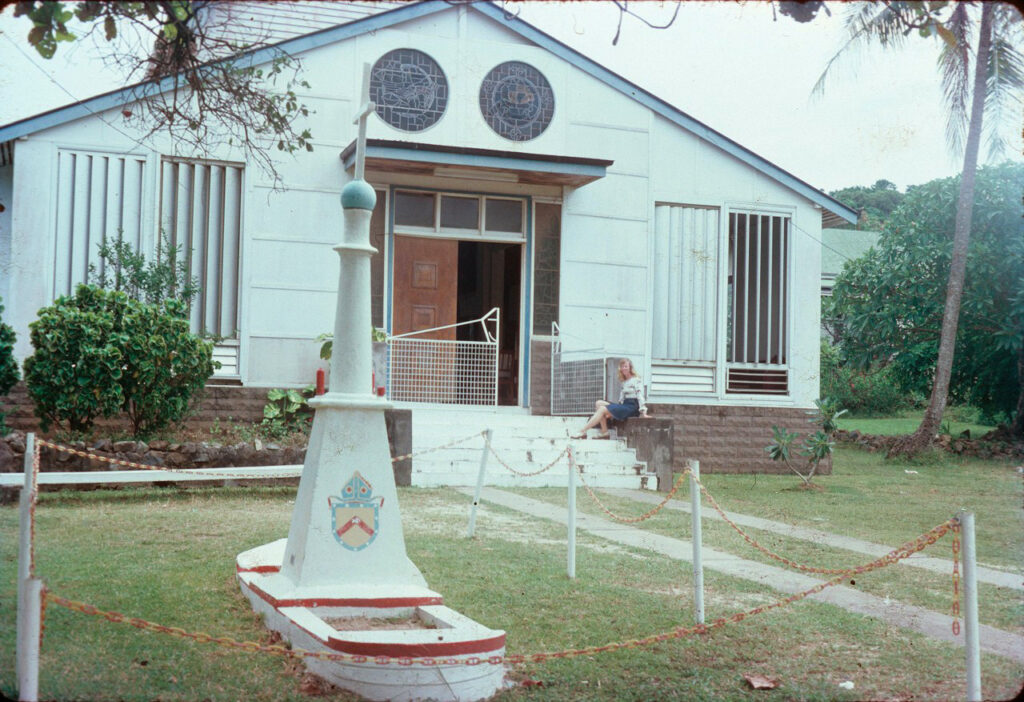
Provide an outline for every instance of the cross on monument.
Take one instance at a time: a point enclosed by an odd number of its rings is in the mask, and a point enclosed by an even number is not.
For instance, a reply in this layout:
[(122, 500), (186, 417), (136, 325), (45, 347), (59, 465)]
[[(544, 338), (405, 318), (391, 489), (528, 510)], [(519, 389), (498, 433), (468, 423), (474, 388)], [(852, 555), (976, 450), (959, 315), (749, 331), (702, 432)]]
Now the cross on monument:
[(356, 154), (354, 180), (364, 180), (365, 162), (367, 116), (375, 111), (376, 105), (370, 98), (370, 84), (371, 68), (369, 63), (364, 63), (361, 96), (363, 103), (352, 122), (359, 125), (356, 143)]

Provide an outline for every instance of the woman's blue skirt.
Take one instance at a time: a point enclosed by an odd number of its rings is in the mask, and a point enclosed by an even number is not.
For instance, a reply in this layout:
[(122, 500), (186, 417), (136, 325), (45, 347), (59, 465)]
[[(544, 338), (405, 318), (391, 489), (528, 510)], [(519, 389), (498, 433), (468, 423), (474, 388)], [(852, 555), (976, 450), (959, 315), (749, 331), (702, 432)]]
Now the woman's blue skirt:
[(607, 411), (617, 420), (624, 420), (631, 417), (635, 417), (639, 416), (639, 403), (637, 399), (633, 398), (628, 398), (622, 403), (612, 403), (606, 406)]

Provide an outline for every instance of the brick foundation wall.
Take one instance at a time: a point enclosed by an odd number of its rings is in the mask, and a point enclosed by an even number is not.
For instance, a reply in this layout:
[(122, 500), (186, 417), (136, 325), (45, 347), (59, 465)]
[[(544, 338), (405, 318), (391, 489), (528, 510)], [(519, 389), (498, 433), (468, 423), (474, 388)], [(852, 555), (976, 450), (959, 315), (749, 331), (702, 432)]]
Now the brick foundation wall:
[(551, 341), (531, 341), (530, 392), (529, 402), (531, 414), (538, 415), (550, 415), (551, 403)]
[[(268, 388), (260, 388), (236, 386), (207, 386), (203, 390), (195, 411), (184, 422), (186, 427), (199, 430), (209, 428), (216, 421), (225, 422), (254, 423), (263, 419), (263, 409), (267, 402)], [(39, 430), (39, 421), (33, 412), (33, 404), (29, 398), (24, 382), (19, 382), (7, 396), (0, 396), (0, 409), (6, 413), (6, 424), (11, 428), (34, 432)], [(121, 419), (101, 420), (96, 421), (99, 426), (128, 428), (127, 421)]]
[[(684, 469), (688, 459), (699, 460), (701, 473), (765, 473), (792, 474), (785, 464), (770, 460), (764, 449), (772, 440), (772, 425), (777, 425), (799, 434), (798, 442), (815, 429), (804, 409), (790, 408), (683, 405), (661, 405), (651, 404), (649, 409), (655, 417), (671, 417), (673, 425), (673, 469), (678, 472)], [(831, 474), (831, 461), (827, 460), (818, 467), (818, 474)]]

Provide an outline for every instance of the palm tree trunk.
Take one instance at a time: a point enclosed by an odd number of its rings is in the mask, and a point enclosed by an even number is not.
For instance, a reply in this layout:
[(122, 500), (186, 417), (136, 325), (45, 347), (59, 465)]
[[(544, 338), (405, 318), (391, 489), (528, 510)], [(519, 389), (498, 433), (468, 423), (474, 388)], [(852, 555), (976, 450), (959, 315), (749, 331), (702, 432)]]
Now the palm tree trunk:
[(890, 450), (888, 455), (909, 455), (919, 452), (931, 444), (937, 433), (947, 401), (956, 340), (970, 235), (976, 173), (984, 109), (987, 70), (991, 43), (993, 3), (983, 3), (979, 33), (970, 120), (965, 149), (964, 162), (959, 191), (950, 271), (936, 365), (929, 405), (918, 429), (912, 434), (901, 438)]
[(1010, 426), (1010, 432), (1012, 436), (1020, 439), (1024, 439), (1024, 345), (1019, 349), (1017, 364), (1019, 389), (1018, 399), (1015, 416)]

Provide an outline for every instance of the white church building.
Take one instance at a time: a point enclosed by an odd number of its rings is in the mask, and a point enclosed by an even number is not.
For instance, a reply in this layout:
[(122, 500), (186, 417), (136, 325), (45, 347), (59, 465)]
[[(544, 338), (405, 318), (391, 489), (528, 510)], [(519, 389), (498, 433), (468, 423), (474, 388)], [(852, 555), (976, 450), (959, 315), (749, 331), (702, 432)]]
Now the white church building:
[[(605, 358), (630, 357), (643, 377), (653, 413), (676, 420), (676, 445), (702, 455), (711, 470), (747, 470), (761, 462), (771, 423), (807, 427), (805, 414), (819, 393), (819, 313), (822, 222), (856, 221), (857, 212), (494, 4), (430, 1), (415, 3), (225, 3), (220, 10), (261, 25), (283, 51), (300, 59), (309, 88), (301, 91), (316, 149), (309, 153), (271, 155), (283, 180), (278, 186), (230, 147), (204, 154), (182, 153), (159, 134), (140, 140), (122, 118), (138, 94), (131, 87), (0, 127), (0, 285), (5, 321), (15, 327), (19, 361), (31, 353), (27, 328), (39, 309), (85, 280), (101, 240), (120, 237), (151, 253), (162, 233), (188, 254), (192, 273), (202, 285), (192, 311), (193, 328), (218, 335), (219, 381), (254, 387), (304, 386), (324, 367), (317, 337), (333, 329), (341, 225), (340, 190), (351, 178), (364, 63), (370, 65), (370, 94), (377, 107), (369, 119), (366, 176), (379, 195), (371, 223), (373, 323), (391, 338), (380, 385), (394, 401), (438, 405), (514, 406), (534, 414), (581, 413), (603, 392)], [(272, 49), (259, 49), (257, 60), (270, 60)]]

